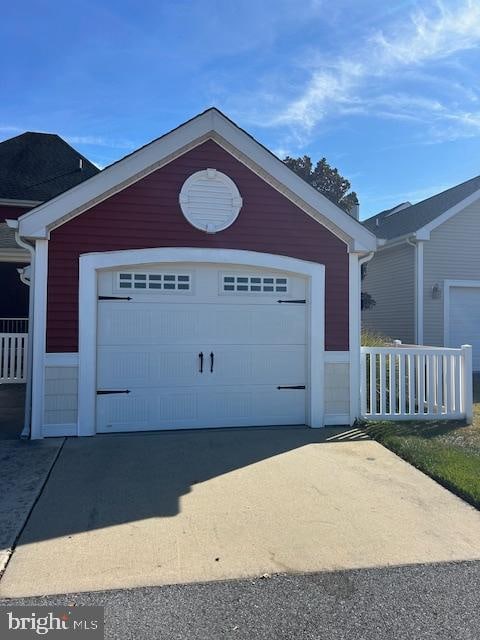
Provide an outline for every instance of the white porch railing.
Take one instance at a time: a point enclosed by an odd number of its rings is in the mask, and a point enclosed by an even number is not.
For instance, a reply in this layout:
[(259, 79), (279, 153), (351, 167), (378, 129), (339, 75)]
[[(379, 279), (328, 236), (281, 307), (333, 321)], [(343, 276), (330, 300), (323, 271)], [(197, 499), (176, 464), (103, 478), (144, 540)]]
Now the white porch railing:
[(0, 318), (0, 334), (5, 333), (28, 333), (28, 318)]
[(467, 344), (458, 349), (417, 346), (402, 346), (398, 341), (394, 347), (361, 347), (361, 409), (362, 417), (369, 420), (430, 420), (465, 419), (471, 423), (473, 398), (472, 379), (472, 348)]
[(27, 342), (28, 338), (28, 333), (0, 333), (0, 384), (5, 383), (26, 383)]

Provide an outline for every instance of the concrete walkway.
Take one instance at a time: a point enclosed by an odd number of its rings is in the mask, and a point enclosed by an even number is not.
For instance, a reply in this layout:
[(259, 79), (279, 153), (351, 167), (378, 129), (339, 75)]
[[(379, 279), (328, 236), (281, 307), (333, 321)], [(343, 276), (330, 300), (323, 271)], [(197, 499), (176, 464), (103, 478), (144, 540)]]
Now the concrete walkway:
[(64, 446), (0, 584), (0, 597), (14, 597), (251, 577), (277, 573), (295, 573), (480, 559), (480, 514), (377, 443), (362, 439), (362, 434), (331, 429), (317, 430), (286, 428), (176, 432), (69, 439)]
[(22, 529), (34, 504), (40, 493), (62, 443), (64, 439), (52, 439), (41, 441), (32, 441), (10, 440), (0, 440), (0, 576), (10, 557), (14, 544)]
[(64, 439), (48, 440), (35, 442), (19, 440), (23, 425), (25, 394), (25, 384), (0, 384), (0, 577), (10, 557), (14, 545), (42, 488), (60, 447)]

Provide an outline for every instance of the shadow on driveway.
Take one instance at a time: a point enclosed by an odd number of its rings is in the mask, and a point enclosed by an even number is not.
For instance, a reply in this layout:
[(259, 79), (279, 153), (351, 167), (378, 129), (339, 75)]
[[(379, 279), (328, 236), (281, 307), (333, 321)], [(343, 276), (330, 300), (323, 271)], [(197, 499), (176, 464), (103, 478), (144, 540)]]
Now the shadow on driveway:
[(25, 395), (25, 384), (0, 384), (0, 440), (14, 440), (19, 438), (23, 427)]
[(278, 428), (219, 429), (96, 436), (92, 438), (68, 438), (35, 512), (22, 536), (22, 544), (143, 520), (154, 517), (169, 518), (179, 514), (181, 497), (190, 493), (195, 485), (296, 449), (316, 443), (349, 442), (370, 439), (359, 429), (315, 429), (282, 427)]

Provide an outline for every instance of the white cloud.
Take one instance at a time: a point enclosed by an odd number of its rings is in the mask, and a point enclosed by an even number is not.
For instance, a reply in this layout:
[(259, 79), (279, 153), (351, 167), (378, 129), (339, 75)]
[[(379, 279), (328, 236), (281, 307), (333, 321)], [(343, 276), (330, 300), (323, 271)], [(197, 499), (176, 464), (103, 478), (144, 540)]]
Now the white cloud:
[[(422, 94), (423, 83), (419, 83), (407, 93), (384, 95), (384, 86), (406, 77), (412, 71), (417, 71), (431, 64), (448, 61), (456, 54), (478, 48), (480, 44), (480, 3), (476, 0), (466, 0), (448, 7), (443, 1), (431, 5), (429, 10), (423, 9), (411, 14), (406, 22), (391, 24), (388, 31), (378, 31), (365, 40), (362, 46), (348, 55), (318, 62), (306, 86), (282, 109), (273, 114), (268, 120), (269, 126), (289, 125), (300, 139), (323, 120), (330, 116), (355, 114), (426, 122), (432, 130), (432, 140), (439, 140), (441, 131), (437, 125), (447, 123), (449, 139), (456, 134), (460, 136), (477, 135), (480, 131), (480, 113), (461, 108), (445, 99), (425, 98)], [(478, 95), (474, 92), (470, 94), (470, 101), (478, 101)]]
[(0, 125), (0, 134), (12, 134), (21, 132), (23, 130), (20, 128), (15, 126), (5, 125)]
[(132, 149), (136, 147), (132, 142), (125, 140), (108, 139), (101, 136), (83, 135), (76, 135), (72, 136), (64, 136), (66, 141), (71, 144), (88, 145), (105, 147), (119, 149)]

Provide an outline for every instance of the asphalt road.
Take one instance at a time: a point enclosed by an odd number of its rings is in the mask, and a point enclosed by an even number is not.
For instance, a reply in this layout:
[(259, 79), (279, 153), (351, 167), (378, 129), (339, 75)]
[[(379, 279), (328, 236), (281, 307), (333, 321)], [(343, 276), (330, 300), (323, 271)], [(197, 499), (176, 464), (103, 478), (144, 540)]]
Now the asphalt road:
[(218, 640), (226, 638), (240, 640), (294, 640), (301, 639), (330, 640), (478, 640), (480, 636), (480, 562), (468, 562), (339, 572), (305, 575), (278, 575), (261, 579), (102, 592), (18, 600), (0, 601), (0, 604), (99, 604), (105, 606), (106, 638), (124, 640)]

